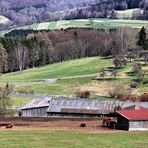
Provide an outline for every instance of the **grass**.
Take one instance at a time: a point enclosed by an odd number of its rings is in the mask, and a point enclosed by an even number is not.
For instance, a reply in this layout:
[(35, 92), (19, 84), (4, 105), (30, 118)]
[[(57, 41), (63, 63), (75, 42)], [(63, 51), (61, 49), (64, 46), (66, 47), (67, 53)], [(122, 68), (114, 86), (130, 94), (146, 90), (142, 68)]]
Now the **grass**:
[[(129, 76), (128, 74), (132, 69), (133, 62), (126, 63), (128, 64), (122, 68), (118, 70), (118, 74), (117, 79), (109, 79), (111, 73), (107, 72), (108, 76), (107, 79), (101, 80), (95, 80), (98, 73), (102, 66), (105, 68), (112, 66), (112, 60), (114, 59), (107, 59), (100, 57), (92, 57), (90, 58), (85, 58), (76, 60), (66, 61), (61, 63), (57, 63), (38, 68), (36, 68), (25, 70), (21, 72), (16, 72), (5, 74), (0, 77), (0, 85), (3, 86), (8, 82), (16, 87), (16, 91), (21, 89), (26, 90), (33, 90), (35, 94), (59, 95), (70, 95), (75, 96), (75, 92), (79, 89), (85, 90), (89, 90), (91, 93), (91, 98), (96, 98), (100, 99), (101, 98), (97, 96), (104, 96), (104, 93), (107, 92), (110, 87), (116, 83), (121, 83), (124, 85), (130, 85), (135, 79), (136, 81), (137, 76)], [(133, 91), (143, 93), (148, 91), (148, 89), (147, 84), (141, 84), (138, 88)], [(41, 84), (37, 83), (51, 78), (60, 78), (57, 82), (50, 84)], [(22, 100), (18, 98), (18, 106)], [(144, 80), (144, 81), (148, 81), (147, 75)], [(142, 68), (147, 69), (147, 65)]]
[(123, 133), (116, 133), (104, 134), (86, 133), (70, 131), (58, 131), (30, 130), (22, 131), (1, 131), (0, 134), (0, 147), (3, 148), (8, 148), (6, 147), (13, 148), (41, 148), (39, 147), (45, 148), (49, 147), (50, 148), (96, 148), (100, 147), (103, 148), (113, 148), (111, 147), (118, 148), (132, 148), (134, 147), (147, 148), (148, 144), (147, 138), (148, 136), (148, 132), (143, 132)]
[(13, 106), (21, 106), (25, 105), (32, 100), (31, 98), (27, 97), (12, 97), (11, 99)]
[[(36, 24), (28, 25), (15, 28), (16, 29), (25, 29), (42, 30), (51, 30), (64, 28), (63, 29), (74, 27), (92, 28), (125, 28), (142, 28), (143, 26), (147, 27), (148, 25), (148, 21), (140, 20), (125, 20), (121, 18), (126, 14), (127, 14), (131, 15), (133, 10), (125, 10), (127, 11), (122, 11), (118, 12), (121, 19), (116, 19), (100, 18), (96, 18), (89, 20), (91, 19), (85, 19), (69, 20), (65, 20), (53, 22), (44, 22)], [(10, 29), (12, 30), (5, 30), (0, 32), (0, 36), (2, 36), (6, 33), (9, 32), (14, 29)]]
[(25, 70), (21, 72), (15, 72), (3, 75), (2, 77), (1, 75), (0, 81), (10, 82), (15, 80), (18, 81), (20, 80), (25, 81), (33, 81), (45, 79), (56, 78), (61, 78), (71, 77), (75, 76), (75, 77), (79, 76), (95, 74), (102, 68), (102, 64), (104, 68), (112, 65), (112, 59), (109, 59), (107, 60), (100, 57), (92, 57), (90, 58), (86, 58), (75, 60), (68, 61), (45, 66), (40, 68), (36, 68)]

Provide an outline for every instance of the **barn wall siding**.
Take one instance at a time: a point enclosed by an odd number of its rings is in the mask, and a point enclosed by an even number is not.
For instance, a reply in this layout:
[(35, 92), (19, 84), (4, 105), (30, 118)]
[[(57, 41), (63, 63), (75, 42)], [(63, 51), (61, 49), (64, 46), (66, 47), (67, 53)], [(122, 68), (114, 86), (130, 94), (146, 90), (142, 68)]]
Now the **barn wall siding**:
[(35, 108), (29, 109), (25, 109), (21, 111), (21, 116), (26, 117), (47, 117), (47, 111), (48, 107), (43, 107), (45, 108)]
[(138, 130), (148, 130), (148, 121), (130, 121), (129, 124), (129, 131)]

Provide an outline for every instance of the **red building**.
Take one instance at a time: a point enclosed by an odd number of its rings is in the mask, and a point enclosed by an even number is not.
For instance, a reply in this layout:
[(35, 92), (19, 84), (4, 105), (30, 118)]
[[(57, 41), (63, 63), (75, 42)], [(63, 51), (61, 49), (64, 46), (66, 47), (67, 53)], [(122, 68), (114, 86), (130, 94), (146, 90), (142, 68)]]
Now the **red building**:
[(116, 111), (117, 115), (117, 125), (119, 129), (123, 129), (131, 131), (140, 130), (148, 130), (148, 109), (146, 110), (124, 110)]

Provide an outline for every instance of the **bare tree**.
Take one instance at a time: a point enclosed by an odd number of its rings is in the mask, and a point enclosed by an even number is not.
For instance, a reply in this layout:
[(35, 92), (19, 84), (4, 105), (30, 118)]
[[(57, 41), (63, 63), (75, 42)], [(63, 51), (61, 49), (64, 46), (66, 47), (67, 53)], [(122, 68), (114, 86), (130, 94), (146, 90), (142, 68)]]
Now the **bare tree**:
[(24, 69), (27, 62), (28, 54), (28, 50), (26, 46), (19, 44), (15, 47), (14, 53), (17, 63), (18, 66), (20, 71), (22, 71)]
[(11, 114), (10, 107), (11, 109), (11, 101), (9, 95), (11, 93), (12, 89), (12, 87), (8, 84), (7, 83), (5, 87), (0, 87), (0, 116), (6, 116)]
[(104, 78), (106, 76), (106, 72), (104, 68), (103, 67), (99, 73), (99, 77), (101, 78)]
[(115, 79), (116, 79), (118, 71), (115, 69), (114, 68), (111, 74), (114, 78)]

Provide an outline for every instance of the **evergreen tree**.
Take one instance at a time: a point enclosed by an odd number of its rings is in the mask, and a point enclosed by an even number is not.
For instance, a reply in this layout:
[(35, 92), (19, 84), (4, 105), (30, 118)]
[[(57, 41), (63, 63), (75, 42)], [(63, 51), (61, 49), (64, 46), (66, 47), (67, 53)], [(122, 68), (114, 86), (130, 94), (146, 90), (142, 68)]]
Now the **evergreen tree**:
[(139, 31), (139, 36), (138, 45), (140, 46), (145, 50), (147, 47), (147, 41), (148, 43), (146, 36), (147, 35), (146, 32), (145, 28), (143, 26), (140, 32)]
[(0, 73), (6, 72), (8, 69), (8, 57), (7, 53), (5, 49), (2, 45), (1, 43), (0, 46)]

